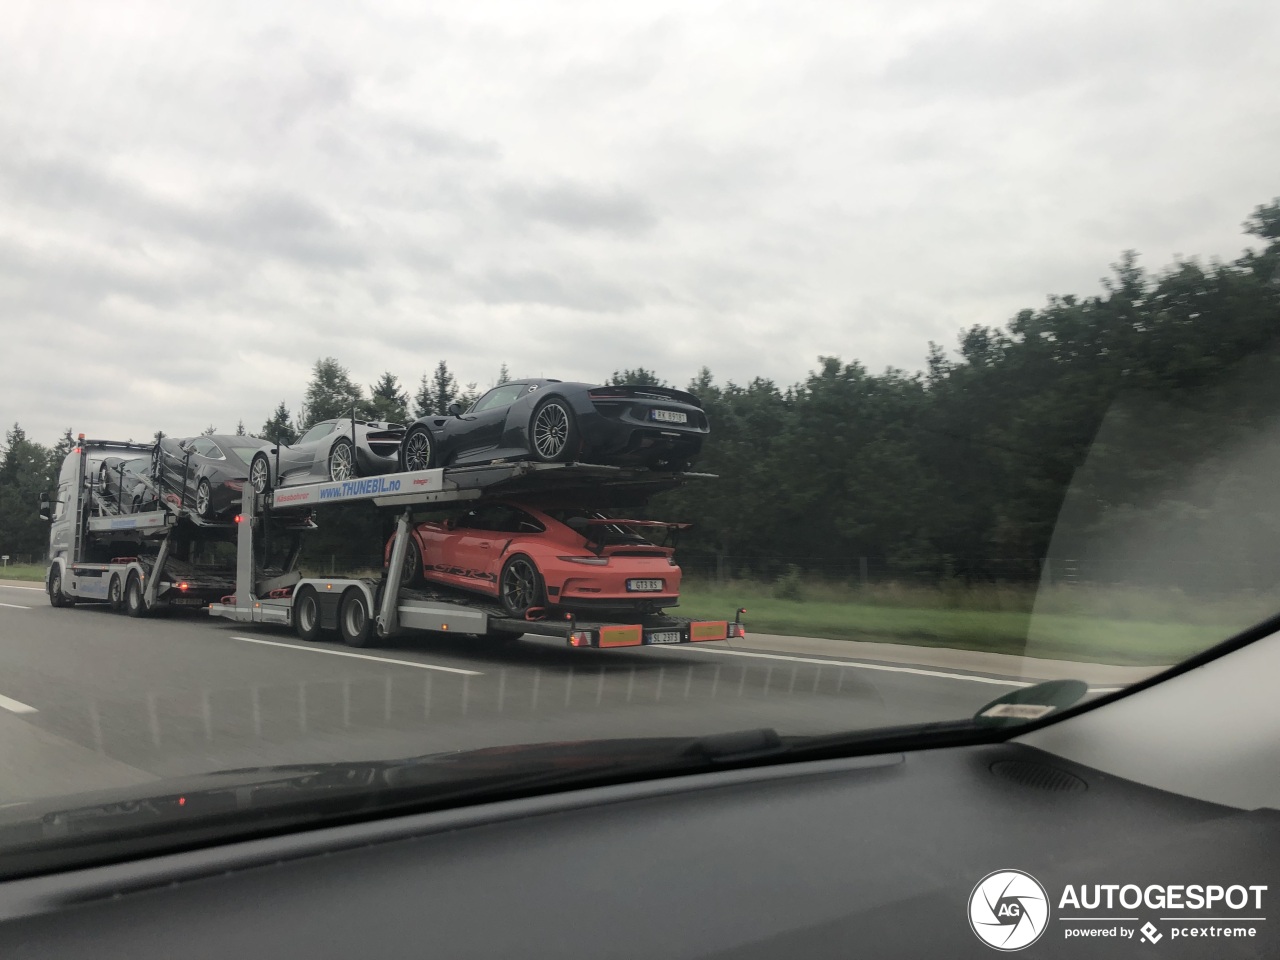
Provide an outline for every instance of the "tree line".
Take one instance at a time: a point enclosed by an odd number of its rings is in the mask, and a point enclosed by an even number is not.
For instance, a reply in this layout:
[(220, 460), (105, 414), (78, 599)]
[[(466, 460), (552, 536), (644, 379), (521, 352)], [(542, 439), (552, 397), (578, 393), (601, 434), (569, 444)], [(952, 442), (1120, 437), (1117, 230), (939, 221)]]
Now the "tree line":
[[(694, 522), (679, 548), (683, 563), (725, 575), (773, 578), (789, 567), (851, 575), (901, 576), (974, 580), (1033, 577), (1052, 549), (1087, 555), (1091, 535), (1127, 522), (1137, 534), (1195, 530), (1212, 524), (1214, 497), (1233, 496), (1257, 515), (1239, 525), (1235, 553), (1280, 574), (1268, 536), (1278, 528), (1266, 493), (1239, 494), (1240, 477), (1201, 472), (1196, 492), (1177, 487), (1188, 464), (1212, 462), (1215, 454), (1273, 424), (1280, 407), (1280, 205), (1280, 200), (1256, 208), (1243, 227), (1261, 246), (1228, 263), (1184, 258), (1151, 274), (1127, 251), (1093, 296), (1051, 296), (1042, 308), (1022, 310), (1003, 326), (976, 325), (962, 332), (954, 352), (929, 342), (923, 370), (873, 373), (856, 361), (826, 355), (802, 381), (783, 386), (766, 378), (722, 382), (705, 366), (686, 386), (705, 406), (713, 429), (696, 469), (717, 475), (658, 496), (647, 513)], [(282, 402), (256, 433), (275, 442), (289, 442), (318, 420), (347, 415), (404, 423), (476, 397), (475, 384), (460, 385), (442, 360), (411, 395), (389, 371), (366, 391), (334, 357), (318, 359), (297, 416)], [(0, 552), (41, 553), (44, 535), (32, 506), (70, 440), (70, 432), (51, 450), (30, 442), (15, 424), (0, 463)], [(378, 557), (376, 542), (354, 547), (343, 522), (316, 536), (314, 555)], [(642, 367), (615, 371), (606, 382), (666, 385), (657, 372)], [(1066, 540), (1060, 518), (1069, 516), (1073, 526)], [(497, 382), (511, 379), (504, 363)]]

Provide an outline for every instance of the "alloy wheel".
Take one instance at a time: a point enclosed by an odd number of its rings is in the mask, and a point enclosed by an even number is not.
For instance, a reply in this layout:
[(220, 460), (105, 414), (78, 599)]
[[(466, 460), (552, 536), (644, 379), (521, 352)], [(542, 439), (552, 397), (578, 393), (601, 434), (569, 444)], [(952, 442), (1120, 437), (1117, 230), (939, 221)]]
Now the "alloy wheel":
[(410, 433), (405, 442), (405, 464), (408, 471), (415, 471), (428, 469), (431, 461), (431, 439), (425, 430), (418, 430)]
[(333, 481), (340, 481), (351, 479), (355, 474), (352, 448), (348, 443), (340, 442), (333, 447), (330, 456), (330, 476)]
[(517, 558), (509, 563), (503, 574), (501, 590), (503, 602), (510, 612), (526, 610), (537, 603), (537, 573), (530, 562), (522, 558)]
[(270, 469), (268, 464), (265, 459), (257, 458), (252, 462), (250, 473), (250, 483), (256, 493), (260, 495), (266, 492), (269, 482), (269, 475)]
[(538, 454), (546, 460), (554, 460), (561, 455), (568, 441), (569, 429), (569, 417), (567, 412), (559, 403), (551, 402), (540, 408), (535, 418), (533, 428), (533, 442)]

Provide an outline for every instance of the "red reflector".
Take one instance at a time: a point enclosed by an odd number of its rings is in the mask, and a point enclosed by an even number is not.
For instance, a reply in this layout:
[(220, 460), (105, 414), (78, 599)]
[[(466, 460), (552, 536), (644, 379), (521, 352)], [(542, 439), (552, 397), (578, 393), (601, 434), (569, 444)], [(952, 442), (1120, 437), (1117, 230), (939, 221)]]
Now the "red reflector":
[(235, 523), (238, 524), (242, 522), (242, 515), (235, 515), (234, 520)]
[(186, 801), (184, 797), (179, 797), (178, 800), (178, 805), (180, 806), (184, 806)]

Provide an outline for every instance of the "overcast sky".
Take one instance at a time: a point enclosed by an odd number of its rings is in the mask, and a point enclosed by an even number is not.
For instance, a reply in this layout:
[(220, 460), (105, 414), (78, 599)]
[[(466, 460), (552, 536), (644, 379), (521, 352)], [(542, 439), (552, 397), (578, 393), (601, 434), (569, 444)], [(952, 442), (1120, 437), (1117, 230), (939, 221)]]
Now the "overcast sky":
[(8, 1), (0, 33), (0, 416), (48, 443), (64, 428), (117, 438), (260, 425), (281, 399), (296, 412), (315, 358), (334, 355), (366, 386), (388, 369), (410, 386), (441, 358), (464, 380), (489, 386), (504, 361), (514, 374), (592, 380), (641, 364), (682, 385), (704, 364), (719, 380), (798, 382), (823, 354), (917, 370), (931, 339), (952, 347), (962, 326), (1001, 323), (1052, 293), (1090, 294), (1124, 248), (1155, 269), (1179, 255), (1235, 258), (1248, 243), (1239, 226), (1254, 207), (1280, 194), (1280, 7), (1271, 2), (824, 2), (468, 3), (211, 3)]

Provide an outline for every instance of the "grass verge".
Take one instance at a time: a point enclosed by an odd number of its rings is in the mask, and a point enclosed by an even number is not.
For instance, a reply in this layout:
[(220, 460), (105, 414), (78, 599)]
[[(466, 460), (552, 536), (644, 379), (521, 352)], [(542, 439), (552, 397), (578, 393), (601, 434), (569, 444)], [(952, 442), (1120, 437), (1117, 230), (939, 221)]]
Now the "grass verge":
[(1046, 598), (1032, 615), (1033, 590), (1018, 602), (1007, 596), (1000, 601), (1004, 609), (974, 609), (972, 596), (953, 607), (938, 602), (939, 590), (923, 590), (914, 598), (900, 590), (890, 598), (858, 591), (814, 590), (815, 596), (799, 600), (773, 597), (771, 585), (740, 583), (720, 587), (694, 582), (683, 585), (679, 613), (685, 617), (730, 618), (738, 605), (748, 608), (744, 618), (749, 632), (954, 648), (1034, 657), (1127, 665), (1153, 665), (1177, 662), (1222, 640), (1263, 617), (1233, 605), (1234, 617), (1223, 611), (1211, 622), (1116, 616), (1105, 603), (1092, 616), (1082, 595), (1071, 612), (1055, 612), (1065, 607), (1060, 598)]
[(13, 580), (43, 582), (46, 570), (45, 564), (8, 564), (0, 568), (0, 580), (6, 579)]

